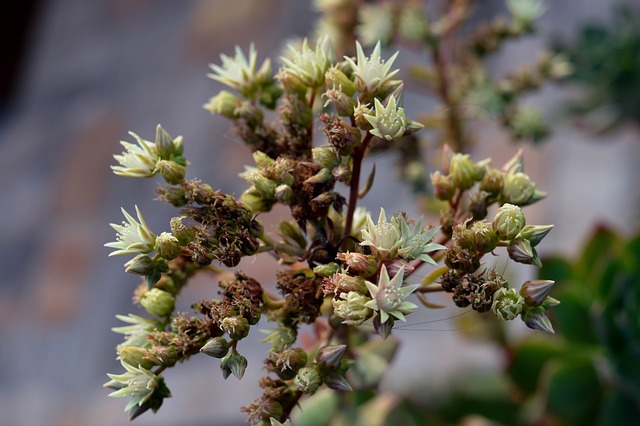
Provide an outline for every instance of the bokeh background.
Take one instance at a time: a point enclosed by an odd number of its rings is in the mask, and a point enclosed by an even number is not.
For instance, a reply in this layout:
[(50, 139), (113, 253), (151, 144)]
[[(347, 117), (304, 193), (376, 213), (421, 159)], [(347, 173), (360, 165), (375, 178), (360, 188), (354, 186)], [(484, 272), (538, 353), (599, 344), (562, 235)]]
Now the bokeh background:
[[(131, 211), (137, 203), (154, 230), (163, 230), (173, 210), (152, 200), (156, 182), (118, 178), (108, 170), (129, 129), (151, 140), (158, 122), (173, 135), (184, 135), (186, 156), (192, 163), (187, 176), (197, 177), (226, 192), (240, 193), (245, 187), (237, 175), (249, 157), (247, 148), (228, 134), (228, 123), (202, 109), (202, 105), (222, 87), (206, 77), (209, 62), (218, 62), (220, 53), (231, 54), (235, 43), (246, 49), (253, 40), (261, 58), (277, 57), (285, 39), (309, 34), (316, 16), (311, 1), (291, 0), (16, 0), (5, 3), (1, 65), (4, 82), (0, 110), (0, 217), (0, 426), (126, 425), (125, 400), (106, 398), (105, 372), (120, 372), (114, 349), (121, 337), (109, 331), (119, 324), (114, 315), (131, 311), (130, 297), (138, 279), (123, 273), (121, 258), (106, 258), (109, 250), (101, 246), (115, 237), (108, 223), (121, 221), (120, 205)], [(573, 254), (596, 223), (607, 223), (626, 233), (637, 228), (640, 134), (637, 127), (625, 126), (606, 136), (608, 142), (557, 119), (553, 136), (540, 147), (525, 146), (527, 172), (550, 196), (532, 208), (531, 222), (557, 225), (540, 250)], [(165, 373), (173, 393), (156, 416), (149, 413), (136, 420), (138, 425), (223, 425), (244, 424), (238, 407), (256, 398), (260, 361), (267, 350), (254, 338), (245, 351), (251, 365), (243, 381), (221, 379), (216, 360), (196, 358)], [(443, 380), (462, 363), (488, 365), (495, 363), (491, 349), (462, 340), (448, 321), (425, 324), (421, 330), (399, 334), (404, 343), (387, 385), (401, 390), (414, 382)], [(507, 45), (489, 64), (497, 73), (533, 60), (542, 47), (555, 40), (571, 40), (586, 21), (608, 22), (613, 1), (566, 0), (552, 3), (541, 20), (539, 36)], [(382, 157), (369, 161), (378, 163), (378, 185), (366, 203), (373, 211), (381, 205), (391, 211), (416, 208), (409, 189), (391, 182), (395, 175)], [(492, 156), (498, 165), (517, 150), (491, 122), (483, 131), (473, 157)], [(553, 122), (560, 103), (576, 94), (576, 88), (555, 85), (530, 98)], [(216, 296), (215, 279), (201, 276), (185, 296), (184, 310), (194, 298)], [(268, 280), (270, 265), (248, 260), (240, 266)], [(422, 312), (413, 319), (431, 321), (449, 317), (454, 311)], [(502, 0), (476, 1), (487, 15), (502, 10)], [(427, 359), (423, 366), (412, 365), (418, 359)], [(513, 332), (522, 332), (524, 326), (518, 323)]]

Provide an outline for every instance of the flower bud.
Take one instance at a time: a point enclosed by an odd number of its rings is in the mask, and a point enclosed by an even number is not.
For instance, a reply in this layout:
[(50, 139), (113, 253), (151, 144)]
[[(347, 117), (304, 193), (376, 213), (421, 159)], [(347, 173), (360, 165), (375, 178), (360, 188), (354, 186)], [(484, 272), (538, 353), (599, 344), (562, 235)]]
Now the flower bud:
[(536, 307), (530, 308), (525, 311), (523, 318), (524, 323), (531, 329), (554, 333), (553, 327), (546, 313), (545, 309), (541, 305)]
[(175, 147), (173, 140), (169, 134), (164, 130), (160, 124), (158, 124), (156, 130), (155, 146), (158, 153), (162, 159), (166, 160), (170, 159), (172, 154), (174, 153)]
[(336, 257), (343, 262), (347, 269), (349, 271), (357, 275), (368, 277), (376, 273), (378, 264), (377, 260), (375, 256), (354, 252), (346, 252), (344, 253), (339, 253)]
[(161, 257), (167, 260), (173, 259), (179, 256), (181, 251), (181, 245), (177, 238), (170, 233), (166, 232), (162, 232), (156, 239), (155, 245), (155, 249)]
[(236, 378), (241, 379), (243, 376), (247, 366), (248, 362), (246, 358), (238, 353), (234, 351), (226, 355), (221, 361), (220, 366), (224, 379), (228, 378), (230, 374), (233, 374)]
[(313, 394), (323, 383), (318, 364), (313, 364), (311, 365), (300, 369), (295, 377), (294, 382), (297, 387), (301, 392), (309, 394)]
[(497, 317), (503, 320), (511, 320), (513, 319), (522, 312), (524, 305), (524, 298), (513, 288), (502, 287), (496, 291), (493, 296), (493, 303), (491, 309)]
[(230, 346), (229, 342), (224, 338), (219, 336), (212, 339), (207, 342), (200, 350), (202, 352), (206, 354), (215, 358), (222, 358), (227, 355), (229, 350)]
[(118, 353), (118, 359), (127, 364), (136, 368), (140, 368), (141, 367), (148, 370), (149, 369), (156, 365), (155, 363), (146, 357), (148, 350), (140, 347), (130, 346), (123, 346), (121, 345), (117, 347)]
[(504, 173), (496, 169), (488, 168), (485, 173), (480, 185), (480, 190), (488, 193), (492, 195), (496, 195), (501, 193), (504, 179)]
[(527, 204), (533, 196), (535, 192), (535, 184), (530, 180), (529, 176), (521, 172), (507, 174), (504, 178), (502, 193), (502, 200), (506, 203), (521, 205)]
[(496, 213), (492, 226), (498, 236), (502, 240), (511, 240), (516, 238), (517, 234), (522, 230), (526, 223), (526, 220), (524, 215), (519, 207), (511, 204), (506, 203), (500, 207)]
[(532, 247), (535, 247), (550, 231), (555, 225), (526, 225), (520, 232), (518, 235), (518, 238), (522, 238), (528, 240), (531, 244)]
[(477, 167), (470, 158), (468, 154), (454, 153), (450, 161), (450, 179), (455, 187), (461, 189), (467, 189), (473, 186), (476, 180), (477, 172)]
[(524, 299), (527, 306), (533, 307), (542, 305), (549, 293), (555, 282), (551, 280), (529, 280), (524, 283), (520, 290), (520, 294)]
[(375, 330), (379, 336), (386, 340), (390, 334), (394, 325), (395, 321), (391, 316), (384, 322), (381, 321), (380, 315), (376, 315), (373, 320), (373, 325)]
[(280, 184), (275, 189), (275, 199), (284, 204), (289, 204), (291, 200), (293, 193), (291, 186), (284, 184)]
[(365, 294), (368, 292), (367, 288), (365, 284), (365, 279), (361, 276), (352, 276), (345, 273), (340, 273), (334, 275), (331, 279), (334, 285), (336, 290), (336, 294), (343, 293), (347, 293), (353, 291)]
[(535, 250), (531, 246), (530, 241), (520, 238), (516, 238), (510, 242), (508, 248), (507, 246), (507, 251), (511, 259), (519, 263), (528, 264), (533, 264), (540, 267), (541, 265), (540, 259), (539, 259)]
[(346, 380), (343, 375), (336, 371), (332, 371), (327, 374), (325, 380), (326, 386), (331, 389), (339, 391), (352, 391), (353, 389), (349, 383)]
[(495, 249), (499, 240), (497, 235), (493, 228), (483, 221), (477, 221), (472, 226), (470, 230), (472, 235), (473, 245), (475, 249), (481, 253), (489, 253)]
[(321, 277), (330, 277), (337, 273), (340, 269), (340, 267), (336, 262), (331, 262), (331, 263), (319, 265), (313, 268), (313, 272), (317, 275)]
[(334, 107), (338, 116), (345, 117), (350, 116), (353, 112), (356, 105), (356, 101), (350, 96), (346, 94), (342, 91), (340, 87), (334, 86), (334, 88), (326, 91), (323, 95), (327, 100), (324, 105), (326, 107), (331, 103)]
[(221, 322), (221, 328), (228, 334), (231, 339), (236, 340), (240, 340), (244, 338), (249, 334), (250, 326), (247, 319), (243, 317), (239, 316), (232, 316), (224, 318)]
[(357, 127), (363, 131), (368, 131), (373, 128), (372, 124), (365, 118), (368, 114), (369, 115), (373, 114), (373, 110), (369, 109), (369, 104), (363, 104), (358, 101), (354, 109), (353, 116)]
[(238, 118), (238, 114), (236, 112), (237, 107), (242, 101), (242, 100), (226, 90), (223, 90), (215, 96), (211, 98), (208, 103), (204, 105), (204, 108), (208, 110), (213, 114), (218, 114), (230, 119), (234, 119)]
[(156, 164), (156, 168), (168, 184), (175, 185), (183, 183), (186, 171), (185, 167), (181, 165), (174, 161), (168, 160), (159, 160)]
[(431, 175), (431, 181), (433, 186), (435, 190), (435, 194), (438, 199), (445, 201), (451, 200), (455, 192), (455, 187), (449, 177), (441, 174), (438, 170)]
[(140, 254), (125, 263), (125, 272), (129, 273), (141, 275), (147, 275), (153, 270), (155, 266), (153, 260), (148, 256), (144, 254)]
[(328, 169), (332, 169), (341, 163), (335, 152), (332, 147), (326, 146), (320, 146), (312, 149), (312, 155), (314, 160), (318, 163), (324, 168)]
[(327, 87), (331, 87), (338, 88), (341, 92), (350, 97), (352, 97), (356, 92), (356, 86), (354, 82), (350, 80), (345, 73), (336, 66), (333, 66), (326, 71), (325, 76), (325, 80)]
[(175, 307), (175, 298), (171, 293), (156, 288), (152, 288), (144, 293), (140, 298), (140, 303), (148, 313), (160, 317), (167, 317), (172, 313)]
[(373, 311), (368, 307), (364, 305), (372, 299), (358, 292), (352, 291), (347, 293), (339, 293), (339, 299), (332, 299), (331, 302), (334, 309), (334, 314), (338, 317), (343, 319), (343, 323), (356, 326), (360, 325), (372, 316)]
[(292, 380), (300, 369), (306, 366), (308, 359), (307, 353), (301, 348), (293, 348), (271, 356), (270, 361), (273, 363), (274, 371), (281, 380)]
[(320, 365), (329, 369), (336, 369), (339, 365), (342, 359), (346, 349), (346, 345), (333, 345), (329, 346), (326, 346), (320, 349), (317, 354), (315, 358)]
[(183, 222), (184, 217), (173, 217), (170, 222), (171, 231), (182, 247), (190, 243), (194, 239), (195, 235), (195, 230), (191, 227), (186, 226)]
[(336, 181), (346, 183), (350, 183), (352, 176), (352, 171), (349, 166), (345, 165), (340, 165), (332, 170), (332, 175)]

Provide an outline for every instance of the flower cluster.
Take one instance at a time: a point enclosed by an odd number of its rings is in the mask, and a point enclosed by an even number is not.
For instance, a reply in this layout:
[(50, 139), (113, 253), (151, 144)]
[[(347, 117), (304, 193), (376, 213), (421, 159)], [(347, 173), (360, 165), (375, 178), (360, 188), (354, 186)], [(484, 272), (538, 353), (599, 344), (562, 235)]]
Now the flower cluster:
[[(376, 220), (357, 204), (374, 186), (375, 167), (362, 183), (363, 160), (376, 148), (415, 143), (414, 134), (424, 126), (408, 118), (402, 105), (404, 86), (393, 66), (397, 53), (384, 60), (379, 40), (368, 56), (359, 41), (352, 48), (357, 54), (337, 59), (327, 37), (313, 44), (305, 40), (297, 47), (291, 47), (275, 75), (267, 58), (258, 69), (257, 53), (252, 44), (247, 55), (238, 47), (233, 57), (221, 55), (221, 65), (211, 65), (212, 79), (228, 87), (211, 98), (205, 109), (230, 119), (236, 136), (246, 144), (254, 160), (240, 175), (248, 186), (238, 199), (195, 179), (185, 180), (187, 162), (183, 157), (182, 138), (173, 138), (159, 125), (153, 143), (134, 135), (138, 145), (122, 142), (127, 152), (114, 156), (119, 165), (113, 167), (115, 174), (131, 177), (162, 176), (166, 184), (156, 190), (158, 199), (180, 210), (170, 219), (167, 231), (153, 232), (136, 205), (136, 218), (123, 209), (125, 223), (112, 225), (117, 240), (106, 244), (114, 255), (132, 255), (124, 270), (145, 277), (132, 298), (151, 318), (133, 315), (117, 317), (128, 325), (113, 329), (125, 336), (116, 353), (126, 372), (109, 375), (111, 395), (131, 398), (127, 408), (133, 418), (150, 409), (155, 412), (170, 393), (160, 373), (201, 352), (218, 360), (222, 377), (241, 379), (250, 365), (241, 345), (262, 318), (273, 324), (263, 342), (271, 346), (263, 365), (267, 375), (260, 380), (262, 395), (243, 409), (253, 424), (285, 424), (302, 396), (313, 394), (322, 387), (342, 391), (378, 385), (382, 373), (362, 377), (363, 364), (372, 359), (364, 343), (387, 342), (396, 321), (404, 322), (419, 306), (434, 307), (423, 294), (435, 291), (452, 292), (454, 303), (510, 320), (520, 315), (529, 327), (552, 331), (545, 309), (557, 302), (548, 295), (553, 281), (529, 281), (518, 291), (492, 269), (480, 270), (482, 256), (504, 245), (512, 259), (525, 264), (541, 265), (535, 247), (552, 227), (528, 225), (521, 208), (545, 196), (523, 171), (520, 153), (500, 170), (491, 168), (489, 160), (473, 162), (468, 155), (445, 150), (443, 170), (432, 175), (436, 197), (448, 204), (439, 226), (425, 226), (424, 219), (412, 220), (405, 212), (389, 215), (381, 208)], [(202, 270), (222, 276), (217, 296), (191, 304), (192, 313), (175, 313), (176, 301), (193, 276)], [(213, 262), (236, 268), (245, 256), (273, 255), (279, 266), (274, 275), (275, 294), (238, 269), (232, 277)], [(357, 31), (369, 38), (382, 23), (373, 5)], [(261, 220), (279, 204), (291, 214), (266, 230)], [(302, 324), (313, 324), (312, 338), (297, 338)], [(421, 282), (411, 282), (417, 268), (432, 269)], [(411, 29), (426, 34), (425, 22), (413, 19)], [(493, 204), (499, 206), (491, 222), (486, 222), (487, 210)], [(325, 139), (320, 143), (313, 140), (317, 122)], [(371, 339), (374, 329), (383, 339)], [(377, 361), (377, 370), (387, 361)]]

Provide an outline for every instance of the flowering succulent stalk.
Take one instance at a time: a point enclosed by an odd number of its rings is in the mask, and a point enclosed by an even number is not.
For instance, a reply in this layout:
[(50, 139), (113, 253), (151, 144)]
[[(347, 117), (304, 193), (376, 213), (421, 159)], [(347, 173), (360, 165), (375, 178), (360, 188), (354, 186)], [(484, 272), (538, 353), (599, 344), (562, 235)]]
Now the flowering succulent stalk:
[[(401, 148), (411, 160), (406, 174), (426, 176), (415, 133), (424, 126), (406, 117), (402, 103), (405, 87), (393, 65), (398, 53), (386, 60), (381, 57), (381, 41), (373, 38), (376, 30), (389, 41), (397, 35), (432, 44), (435, 65), (444, 76), (449, 58), (440, 54), (438, 35), (446, 36), (448, 23), (408, 16), (405, 8), (417, 15), (421, 9), (415, 1), (361, 7), (351, 0), (319, 1), (322, 10), (338, 10), (355, 20), (346, 26), (365, 35), (374, 50), (367, 57), (358, 41), (354, 45), (356, 56), (337, 62), (327, 37), (321, 37), (312, 48), (306, 40), (282, 59), (282, 67), (274, 77), (269, 58), (258, 69), (257, 52), (252, 44), (247, 55), (237, 46), (233, 57), (221, 55), (221, 65), (211, 65), (210, 77), (237, 92), (223, 90), (204, 107), (231, 120), (235, 135), (247, 144), (254, 161), (240, 174), (248, 186), (238, 199), (196, 179), (187, 180), (182, 137), (174, 138), (158, 125), (154, 144), (133, 134), (138, 145), (123, 142), (126, 152), (116, 156), (115, 174), (134, 177), (161, 176), (165, 184), (157, 189), (158, 199), (181, 210), (169, 222), (170, 231), (152, 233), (136, 205), (137, 218), (124, 211), (125, 223), (110, 225), (117, 232), (116, 241), (105, 244), (115, 255), (132, 254), (124, 270), (144, 277), (133, 298), (153, 318), (118, 316), (127, 325), (113, 329), (125, 336), (116, 353), (126, 372), (108, 375), (112, 396), (130, 396), (127, 407), (132, 418), (150, 409), (155, 412), (170, 394), (160, 373), (202, 352), (215, 359), (225, 380), (232, 374), (240, 380), (251, 364), (239, 351), (244, 340), (262, 318), (273, 323), (264, 342), (269, 345), (259, 397), (243, 409), (252, 424), (285, 424), (300, 401), (323, 387), (347, 393), (354, 387), (375, 388), (369, 369), (380, 377), (391, 356), (367, 352), (374, 330), (386, 340), (397, 321), (404, 321), (419, 306), (407, 300), (413, 294), (427, 308), (439, 307), (425, 298), (428, 292), (451, 292), (454, 304), (484, 313), (489, 311), (506, 321), (520, 316), (527, 326), (548, 331), (552, 329), (545, 311), (558, 301), (550, 297), (551, 281), (529, 281), (517, 292), (495, 269), (481, 268), (483, 256), (506, 246), (508, 255), (518, 262), (540, 265), (535, 248), (552, 227), (528, 225), (521, 207), (537, 201), (544, 195), (523, 170), (521, 152), (501, 169), (491, 168), (489, 160), (475, 162), (466, 154), (444, 149), (442, 170), (431, 174), (436, 196), (443, 202), (440, 226), (428, 225), (401, 212), (389, 216), (381, 207), (377, 222), (357, 203), (373, 189), (375, 168), (361, 187), (362, 162), (376, 150)], [(216, 294), (191, 304), (192, 312), (173, 312), (185, 286), (201, 271), (232, 276), (221, 279)], [(266, 291), (258, 281), (237, 270), (233, 275), (218, 269), (217, 262), (234, 269), (246, 256), (272, 255), (279, 264), (272, 281), (276, 287)], [(271, 227), (260, 222), (277, 205), (291, 214)], [(325, 108), (314, 123), (315, 98), (326, 98)], [(308, 338), (298, 340), (301, 325), (314, 324)], [(438, 89), (448, 100), (448, 78), (441, 78)], [(499, 207), (493, 222), (486, 221), (489, 206)], [(422, 268), (423, 283), (411, 283), (413, 273)], [(312, 140), (318, 126), (326, 141)], [(407, 29), (397, 29), (397, 22), (411, 23)], [(345, 378), (345, 373), (355, 364), (355, 372)]]

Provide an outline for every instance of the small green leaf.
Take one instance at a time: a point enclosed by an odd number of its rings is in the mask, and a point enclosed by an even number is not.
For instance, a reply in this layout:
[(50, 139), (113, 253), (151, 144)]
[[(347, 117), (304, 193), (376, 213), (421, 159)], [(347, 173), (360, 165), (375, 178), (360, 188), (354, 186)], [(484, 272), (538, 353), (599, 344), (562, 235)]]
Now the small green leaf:
[(561, 420), (558, 424), (574, 425), (591, 424), (596, 414), (602, 394), (602, 385), (592, 362), (588, 359), (573, 358), (551, 361), (544, 370), (546, 386), (547, 404), (549, 411), (557, 415)]
[(324, 426), (328, 425), (334, 415), (337, 413), (340, 401), (338, 393), (330, 389), (326, 388), (317, 392), (313, 395), (307, 398), (301, 400), (300, 405), (295, 408), (292, 414), (292, 423), (298, 426)]

